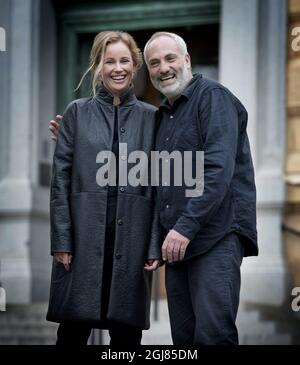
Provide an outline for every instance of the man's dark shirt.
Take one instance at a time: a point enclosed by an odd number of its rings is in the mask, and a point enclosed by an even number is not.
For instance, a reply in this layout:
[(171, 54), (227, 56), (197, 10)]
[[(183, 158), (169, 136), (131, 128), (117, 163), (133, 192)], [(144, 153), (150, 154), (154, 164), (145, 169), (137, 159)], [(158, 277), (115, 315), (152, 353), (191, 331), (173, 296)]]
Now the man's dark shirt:
[(160, 124), (157, 135), (156, 146), (156, 151), (181, 151), (193, 151), (192, 169), (194, 174), (199, 167), (196, 163), (195, 151), (204, 151), (204, 190), (201, 196), (192, 198), (186, 197), (186, 190), (192, 188), (185, 185), (184, 178), (182, 186), (175, 186), (174, 181), (173, 160), (170, 158), (171, 172), (171, 186), (164, 186), (165, 182), (161, 180), (157, 192), (157, 200), (161, 223), (165, 230), (174, 229), (191, 240), (186, 252), (185, 259), (205, 252), (230, 232), (237, 232), (245, 244), (244, 256), (258, 255), (256, 224), (256, 193), (253, 167), (249, 143), (246, 131), (247, 121), (247, 112), (239, 100), (227, 89), (218, 83), (204, 78), (200, 75), (195, 75), (182, 94), (171, 107), (167, 100), (163, 101), (158, 112)]

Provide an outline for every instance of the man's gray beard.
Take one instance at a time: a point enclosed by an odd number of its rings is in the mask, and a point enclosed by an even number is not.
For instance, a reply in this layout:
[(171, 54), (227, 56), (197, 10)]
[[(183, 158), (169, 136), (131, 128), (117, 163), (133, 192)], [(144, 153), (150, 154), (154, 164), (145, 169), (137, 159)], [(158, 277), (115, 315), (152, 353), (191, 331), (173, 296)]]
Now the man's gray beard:
[[(168, 87), (162, 88), (164, 87), (160, 87), (159, 83), (156, 85), (153, 86), (156, 88), (164, 95), (168, 98), (169, 97), (176, 97), (182, 94), (182, 93), (189, 82), (191, 78), (190, 75), (188, 68), (185, 67), (183, 70), (182, 74), (181, 74), (179, 79), (177, 78), (176, 82), (178, 85), (173, 91), (172, 88), (169, 92), (168, 89), (167, 91)], [(174, 85), (173, 84), (170, 88), (174, 87)]]

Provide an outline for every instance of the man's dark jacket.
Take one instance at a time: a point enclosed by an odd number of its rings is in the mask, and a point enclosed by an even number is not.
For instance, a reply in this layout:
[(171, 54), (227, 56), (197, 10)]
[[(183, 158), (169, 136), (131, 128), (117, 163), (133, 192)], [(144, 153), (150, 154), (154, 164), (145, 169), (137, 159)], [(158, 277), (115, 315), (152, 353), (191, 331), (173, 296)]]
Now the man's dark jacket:
[[(157, 190), (157, 198), (160, 220), (166, 231), (172, 228), (191, 240), (186, 252), (185, 260), (208, 250), (230, 232), (237, 232), (244, 243), (244, 256), (258, 255), (256, 223), (256, 193), (253, 167), (249, 143), (246, 130), (247, 124), (247, 112), (239, 100), (227, 89), (219, 83), (204, 78), (200, 75), (195, 75), (182, 94), (171, 107), (166, 99), (160, 107), (158, 116), (160, 123), (155, 147), (159, 151), (204, 151), (204, 190), (201, 196), (190, 198), (186, 196), (186, 189), (191, 189), (184, 184), (180, 186), (163, 186), (163, 180)], [(193, 170), (197, 168), (194, 155)], [(171, 184), (175, 173), (171, 170)]]

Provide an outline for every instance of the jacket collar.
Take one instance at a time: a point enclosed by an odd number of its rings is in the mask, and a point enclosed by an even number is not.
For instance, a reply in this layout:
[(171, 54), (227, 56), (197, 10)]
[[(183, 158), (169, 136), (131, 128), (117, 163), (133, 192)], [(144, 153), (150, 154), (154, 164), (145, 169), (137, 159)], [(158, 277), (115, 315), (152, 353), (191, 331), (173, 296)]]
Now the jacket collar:
[[(95, 98), (101, 103), (109, 105), (113, 105), (113, 95), (102, 85), (96, 89), (96, 93)], [(129, 89), (123, 94), (120, 97), (120, 106), (129, 106), (134, 104), (138, 101), (134, 93), (134, 89), (132, 85), (131, 85)]]

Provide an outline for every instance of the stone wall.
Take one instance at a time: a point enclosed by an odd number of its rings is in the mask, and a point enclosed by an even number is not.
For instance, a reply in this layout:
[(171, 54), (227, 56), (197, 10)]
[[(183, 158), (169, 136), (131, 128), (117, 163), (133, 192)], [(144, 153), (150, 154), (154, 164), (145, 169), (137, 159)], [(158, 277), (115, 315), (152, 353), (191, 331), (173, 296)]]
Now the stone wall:
[(296, 235), (298, 230), (300, 235), (300, 38), (298, 42), (296, 36), (291, 34), (294, 28), (299, 27), (299, 31), (298, 35), (300, 36), (300, 2), (297, 0), (290, 0), (288, 12), (287, 57), (287, 97), (286, 101), (287, 111), (287, 148), (285, 172), (286, 172), (286, 178), (287, 198), (285, 216), (285, 224), (288, 228), (285, 232), (285, 238), (288, 261), (292, 274), (293, 286), (300, 286), (300, 236)]

